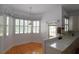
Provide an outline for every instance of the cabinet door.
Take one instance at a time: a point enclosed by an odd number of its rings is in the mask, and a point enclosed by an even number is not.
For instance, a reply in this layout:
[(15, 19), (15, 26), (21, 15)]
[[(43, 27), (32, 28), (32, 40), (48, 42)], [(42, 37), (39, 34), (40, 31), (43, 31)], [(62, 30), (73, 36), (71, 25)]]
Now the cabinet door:
[(77, 47), (76, 45), (78, 44), (76, 42), (78, 41), (76, 40), (64, 51), (63, 52), (63, 53), (70, 54), (74, 54)]

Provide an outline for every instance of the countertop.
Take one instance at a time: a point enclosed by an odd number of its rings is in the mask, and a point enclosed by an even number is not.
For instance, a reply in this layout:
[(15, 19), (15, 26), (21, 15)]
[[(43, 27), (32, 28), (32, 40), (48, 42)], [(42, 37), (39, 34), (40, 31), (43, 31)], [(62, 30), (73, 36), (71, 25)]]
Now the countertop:
[(78, 34), (74, 36), (68, 35), (63, 36), (63, 37), (60, 41), (58, 38), (54, 38), (52, 39), (46, 40), (46, 45), (50, 47), (51, 48), (56, 48), (54, 49), (58, 50), (62, 52), (63, 51), (73, 43), (79, 36), (79, 34)]

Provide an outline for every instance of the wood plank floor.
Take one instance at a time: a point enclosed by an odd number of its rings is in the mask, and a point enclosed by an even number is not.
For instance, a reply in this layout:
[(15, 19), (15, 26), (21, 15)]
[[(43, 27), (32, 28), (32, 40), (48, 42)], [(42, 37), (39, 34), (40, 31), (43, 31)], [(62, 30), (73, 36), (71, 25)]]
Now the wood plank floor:
[(34, 54), (32, 53), (37, 54), (42, 54), (43, 52), (43, 48), (42, 44), (33, 42), (31, 42), (31, 43), (19, 45), (12, 48), (5, 53), (8, 54)]

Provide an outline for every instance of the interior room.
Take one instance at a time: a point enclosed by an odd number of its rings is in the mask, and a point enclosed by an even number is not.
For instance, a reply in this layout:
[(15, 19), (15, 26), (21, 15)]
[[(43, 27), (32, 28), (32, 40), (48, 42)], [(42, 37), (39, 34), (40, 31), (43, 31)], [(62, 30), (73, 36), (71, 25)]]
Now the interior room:
[(78, 54), (79, 52), (79, 45), (78, 47), (79, 43), (79, 5), (77, 4), (0, 4), (0, 54)]

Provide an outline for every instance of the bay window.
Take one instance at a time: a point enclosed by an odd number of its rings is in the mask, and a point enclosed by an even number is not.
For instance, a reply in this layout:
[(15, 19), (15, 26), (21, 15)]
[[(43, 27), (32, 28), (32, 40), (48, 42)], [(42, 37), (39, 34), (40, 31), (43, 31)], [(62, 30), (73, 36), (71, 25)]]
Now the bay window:
[(20, 19), (16, 19), (15, 22), (15, 32), (16, 34), (23, 33), (39, 33), (40, 25), (39, 21), (35, 21), (27, 20)]

